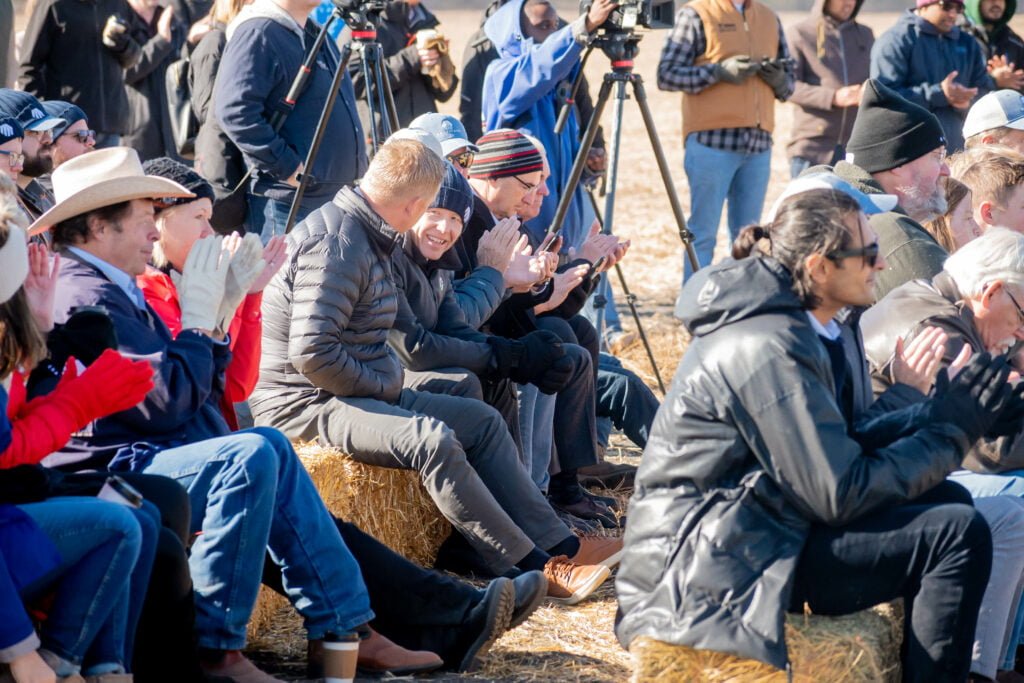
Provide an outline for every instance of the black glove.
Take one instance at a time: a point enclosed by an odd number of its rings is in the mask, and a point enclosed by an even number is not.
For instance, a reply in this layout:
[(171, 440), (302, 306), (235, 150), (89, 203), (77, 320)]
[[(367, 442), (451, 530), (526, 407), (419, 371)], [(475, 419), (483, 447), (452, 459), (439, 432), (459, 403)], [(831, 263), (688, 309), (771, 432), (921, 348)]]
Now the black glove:
[(962, 429), (972, 443), (989, 433), (1005, 409), (1009, 407), (1017, 409), (1013, 388), (1007, 381), (1011, 368), (1004, 357), (993, 358), (990, 353), (986, 352), (974, 356), (952, 381), (944, 368), (936, 378), (935, 392), (929, 407), (929, 421), (952, 423)]
[(714, 76), (719, 81), (734, 84), (740, 84), (760, 70), (760, 64), (756, 62), (752, 62), (750, 57), (746, 55), (735, 55), (712, 65)]
[(571, 357), (563, 355), (551, 364), (541, 380), (535, 383), (541, 393), (548, 394), (554, 394), (565, 388), (571, 377), (574, 369), (574, 365)]
[(555, 362), (566, 356), (562, 345), (561, 338), (552, 332), (545, 330), (538, 330), (523, 336), (519, 341), (523, 347), (523, 352), (516, 371), (509, 376), (518, 383), (525, 384), (529, 383), (537, 385), (544, 393), (552, 393), (558, 389), (544, 391), (543, 386), (549, 384), (546, 377)]
[(63, 325), (58, 324), (48, 335), (47, 340), (50, 358), (56, 366), (62, 369), (68, 357), (73, 356), (87, 366), (92, 364), (106, 349), (117, 349), (118, 343), (116, 332), (112, 321), (106, 310), (100, 307), (87, 306), (74, 309), (71, 315)]
[(511, 339), (495, 336), (488, 336), (487, 341), (492, 350), (490, 369), (492, 376), (500, 378), (510, 377), (513, 372), (517, 369), (525, 349), (521, 342)]
[(1024, 380), (1013, 388), (1012, 395), (1006, 406), (985, 436), (993, 437), (1016, 436), (1024, 427)]
[(786, 72), (784, 66), (781, 62), (767, 60), (762, 63), (757, 74), (763, 81), (771, 87), (776, 97), (781, 99), (787, 96), (787, 81)]

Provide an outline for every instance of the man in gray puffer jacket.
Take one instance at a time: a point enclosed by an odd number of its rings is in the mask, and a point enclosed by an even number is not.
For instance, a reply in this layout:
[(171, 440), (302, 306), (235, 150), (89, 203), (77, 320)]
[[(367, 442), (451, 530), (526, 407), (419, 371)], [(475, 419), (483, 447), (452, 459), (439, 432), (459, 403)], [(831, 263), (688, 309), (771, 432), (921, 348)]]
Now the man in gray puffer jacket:
[[(555, 514), (520, 465), (514, 443), (499, 413), (477, 400), (404, 389), (403, 369), (386, 340), (398, 310), (392, 254), (401, 236), (417, 221), (437, 192), (443, 173), (443, 162), (418, 141), (393, 140), (379, 149), (358, 189), (343, 188), (332, 201), (317, 209), (289, 235), (290, 260), (265, 291), (263, 304), (264, 322), (260, 380), (250, 400), (257, 424), (274, 425), (293, 439), (315, 439), (341, 448), (358, 460), (371, 465), (418, 470), (428, 493), (440, 511), (499, 576), (515, 567), (524, 570), (543, 569), (549, 581), (548, 596), (572, 604), (591, 594), (609, 576), (609, 567), (598, 565), (600, 540), (576, 539)], [(578, 558), (595, 564), (573, 563), (568, 557)]]

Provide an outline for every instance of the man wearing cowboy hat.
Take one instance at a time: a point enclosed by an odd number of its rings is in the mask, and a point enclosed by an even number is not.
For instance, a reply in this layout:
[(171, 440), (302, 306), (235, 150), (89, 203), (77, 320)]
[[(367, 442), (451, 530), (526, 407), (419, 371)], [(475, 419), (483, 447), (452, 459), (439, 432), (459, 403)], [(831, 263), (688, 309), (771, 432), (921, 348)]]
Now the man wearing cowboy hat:
[(278, 430), (262, 428), (231, 434), (218, 408), (222, 374), (231, 354), (222, 332), (237, 306), (235, 292), (245, 292), (261, 268), (262, 259), (248, 260), (241, 248), (232, 255), (222, 250), (220, 237), (198, 241), (191, 251), (177, 285), (182, 313), (182, 332), (175, 338), (147, 304), (134, 279), (144, 271), (159, 235), (154, 222), (154, 200), (193, 196), (185, 188), (169, 180), (145, 175), (136, 151), (122, 146), (87, 153), (65, 163), (52, 174), (56, 204), (30, 226), (30, 234), (49, 230), (62, 262), (55, 295), (55, 319), (60, 324), (81, 306), (102, 306), (112, 320), (120, 353), (153, 364), (155, 387), (137, 407), (93, 422), (56, 455), (54, 464), (82, 468), (101, 466), (170, 476), (188, 489), (200, 534), (191, 551), (190, 568), (195, 583), (197, 636), (206, 672), (244, 683), (271, 683), (278, 680), (263, 673), (242, 655), (248, 619), (257, 596), (263, 559), (267, 550), (280, 566), (288, 594), (304, 618), (310, 640), (352, 633), (374, 617), (359, 569), (288, 440)]

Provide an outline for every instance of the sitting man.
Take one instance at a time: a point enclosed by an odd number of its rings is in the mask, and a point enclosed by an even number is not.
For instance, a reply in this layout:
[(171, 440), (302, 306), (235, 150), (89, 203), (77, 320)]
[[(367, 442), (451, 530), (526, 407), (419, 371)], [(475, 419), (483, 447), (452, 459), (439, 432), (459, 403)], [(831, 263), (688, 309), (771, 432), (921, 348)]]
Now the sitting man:
[(950, 163), (951, 175), (970, 189), (973, 218), (983, 232), (994, 227), (1003, 227), (1019, 232), (1024, 232), (1024, 156), (1009, 148), (995, 145), (983, 147), (977, 147), (953, 158)]
[[(49, 229), (62, 263), (55, 291), (55, 322), (62, 323), (81, 307), (102, 307), (111, 319), (119, 351), (129, 358), (144, 359), (153, 365), (155, 387), (137, 407), (92, 422), (69, 443), (57, 464), (81, 468), (95, 465), (169, 476), (187, 488), (193, 507), (193, 532), (198, 534), (189, 562), (195, 584), (196, 630), (207, 673), (249, 683), (271, 683), (277, 680), (259, 671), (243, 654), (247, 625), (260, 585), (259, 571), (267, 551), (281, 570), (289, 598), (304, 618), (310, 642), (354, 633), (374, 617), (361, 573), (306, 472), (285, 436), (267, 427), (231, 434), (218, 408), (224, 369), (231, 357), (223, 331), (241, 299), (230, 292), (245, 292), (259, 271), (245, 268), (233, 255), (221, 254), (219, 242), (209, 241), (191, 251), (179, 284), (183, 331), (175, 339), (148, 305), (133, 278), (143, 273), (158, 237), (152, 198), (190, 197), (188, 190), (167, 179), (145, 176), (135, 150), (119, 147), (87, 153), (62, 165), (52, 176), (58, 203), (33, 223), (30, 233)], [(430, 653), (422, 653), (421, 670), (436, 668), (442, 661)]]
[(48, 113), (40, 102), (29, 93), (3, 88), (0, 92), (0, 116), (8, 116), (16, 118), (25, 132), (23, 140), (24, 167), (17, 181), (19, 199), (33, 220), (53, 205), (53, 198), (50, 192), (36, 180), (53, 170), (52, 148), (54, 136), (53, 129), (66, 124), (64, 120)]
[(900, 199), (895, 210), (871, 216), (870, 222), (876, 233), (888, 268), (876, 275), (876, 294), (880, 298), (899, 285), (916, 278), (929, 278), (940, 271), (947, 253), (921, 224), (945, 213), (946, 201), (940, 179), (950, 174), (944, 161), (946, 143), (942, 128), (934, 114), (902, 97), (890, 88), (872, 79), (865, 83), (864, 92), (848, 145), (846, 161), (835, 164), (835, 173), (865, 194), (894, 194)]
[(991, 563), (991, 534), (982, 516), (941, 484), (974, 442), (999, 422), (1019, 419), (1024, 403), (1006, 381), (1011, 371), (1004, 359), (980, 353), (927, 403), (928, 419), (908, 437), (896, 430), (853, 431), (836, 400), (832, 353), (820, 340), (818, 330), (830, 322), (836, 303), (866, 305), (872, 300), (872, 268), (850, 268), (877, 253), (873, 244), (865, 244), (864, 218), (852, 197), (829, 190), (814, 190), (788, 200), (769, 227), (751, 226), (738, 242), (767, 251), (699, 271), (683, 290), (685, 325), (693, 336), (653, 430), (633, 499), (617, 587), (620, 607), (615, 632), (625, 646), (639, 636), (756, 659), (781, 669), (789, 666), (783, 631), (784, 611), (808, 604), (816, 614), (845, 614), (902, 596), (908, 609), (903, 662), (904, 680), (961, 681), (967, 679), (976, 622)]
[(257, 424), (274, 425), (294, 439), (316, 439), (338, 447), (369, 465), (416, 469), (439, 510), (487, 562), (491, 572), (543, 569), (549, 578), (549, 596), (572, 604), (588, 596), (608, 577), (607, 566), (574, 563), (568, 558), (589, 559), (596, 554), (587, 539), (576, 539), (560, 521), (520, 466), (515, 445), (500, 414), (477, 400), (403, 389), (404, 369), (386, 340), (396, 318), (397, 294), (393, 279), (393, 250), (437, 194), (444, 172), (444, 162), (417, 140), (394, 139), (381, 146), (357, 189), (343, 188), (332, 200), (311, 214), (289, 235), (290, 259), (265, 291), (262, 373), (251, 401)]
[(973, 104), (967, 114), (963, 127), (963, 135), (965, 139), (965, 149), (970, 150), (989, 145), (1004, 145), (1024, 154), (1024, 96), (1013, 90), (1003, 89), (986, 94)]

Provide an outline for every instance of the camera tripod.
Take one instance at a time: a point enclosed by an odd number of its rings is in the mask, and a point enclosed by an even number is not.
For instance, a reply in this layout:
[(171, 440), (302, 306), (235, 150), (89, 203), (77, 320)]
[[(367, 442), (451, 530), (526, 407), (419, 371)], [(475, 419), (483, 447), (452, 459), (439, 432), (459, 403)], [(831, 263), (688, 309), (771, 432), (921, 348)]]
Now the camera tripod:
[[(323, 140), (324, 133), (337, 99), (342, 81), (348, 68), (354, 45), (362, 57), (362, 70), (369, 113), (372, 149), (374, 153), (398, 126), (396, 110), (387, 70), (382, 66), (383, 50), (376, 38), (376, 26), (385, 3), (374, 1), (355, 3), (350, 0), (334, 0), (334, 7), (331, 15), (323, 25), (296, 76), (285, 99), (286, 111), (271, 122), (278, 131), (304, 89), (309, 77), (315, 68), (316, 59), (335, 20), (343, 20), (351, 28), (352, 41), (344, 45), (331, 85), (331, 89), (325, 102), (299, 177), (299, 183), (292, 201), (285, 229), (286, 234), (290, 232), (296, 220), (302, 199), (309, 184), (315, 181), (311, 171)], [(376, 122), (379, 116), (381, 122), (379, 131)]]
[[(666, 157), (656, 130), (641, 76), (633, 71), (640, 35), (634, 33), (607, 32), (595, 43), (611, 60), (612, 70), (605, 74), (593, 112), (587, 124), (578, 155), (575, 160), (566, 186), (563, 190), (549, 233), (556, 234), (560, 231), (576, 188), (580, 181), (600, 123), (600, 119), (615, 86), (615, 106), (612, 123), (612, 141), (608, 167), (604, 216), (601, 226), (602, 233), (612, 234), (621, 139), (624, 101), (628, 99), (627, 84), (632, 86), (634, 96), (639, 108), (687, 257), (694, 272), (700, 267), (692, 244), (694, 237), (687, 227), (678, 195), (674, 186)], [(616, 263), (615, 269), (659, 386), (664, 394), (665, 388), (651, 348), (637, 311), (635, 295), (630, 292), (621, 269)], [(598, 336), (602, 339), (608, 287), (604, 272), (599, 277), (594, 303)], [(581, 79), (589, 51), (584, 57), (570, 96), (563, 106), (556, 128), (558, 134), (563, 128)], [(596, 198), (590, 194), (594, 209), (600, 220)]]

